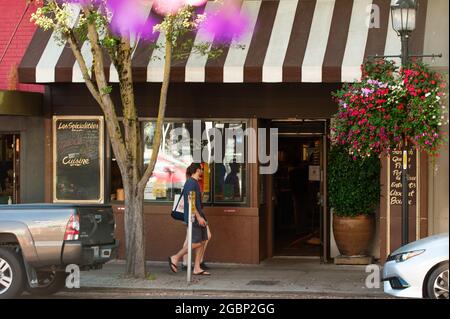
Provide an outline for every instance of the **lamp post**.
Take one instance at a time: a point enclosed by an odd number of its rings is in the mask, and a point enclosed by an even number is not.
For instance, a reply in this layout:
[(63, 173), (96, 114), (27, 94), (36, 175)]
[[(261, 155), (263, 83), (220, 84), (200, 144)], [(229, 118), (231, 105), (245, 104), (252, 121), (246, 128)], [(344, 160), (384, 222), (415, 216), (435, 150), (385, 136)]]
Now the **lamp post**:
[[(393, 28), (401, 39), (401, 55), (381, 55), (369, 56), (369, 58), (401, 58), (402, 66), (406, 66), (410, 57), (422, 58), (426, 57), (435, 58), (441, 58), (443, 54), (430, 54), (410, 55), (408, 44), (410, 35), (416, 29), (416, 19), (418, 11), (418, 0), (397, 0), (391, 7), (392, 28)], [(408, 148), (406, 135), (403, 133), (402, 146), (402, 245), (409, 243), (409, 217), (408, 188)], [(408, 106), (406, 102), (405, 112), (407, 112)]]
[[(418, 5), (416, 0), (399, 0), (391, 6), (392, 27), (401, 38), (401, 59), (402, 67), (404, 67), (408, 64), (409, 54), (408, 44), (410, 35), (415, 29), (416, 25), (416, 20)], [(409, 243), (409, 211), (408, 194), (409, 190), (408, 185), (408, 142), (405, 134), (403, 134), (402, 149), (402, 245)], [(406, 103), (405, 112), (407, 112), (408, 103)]]

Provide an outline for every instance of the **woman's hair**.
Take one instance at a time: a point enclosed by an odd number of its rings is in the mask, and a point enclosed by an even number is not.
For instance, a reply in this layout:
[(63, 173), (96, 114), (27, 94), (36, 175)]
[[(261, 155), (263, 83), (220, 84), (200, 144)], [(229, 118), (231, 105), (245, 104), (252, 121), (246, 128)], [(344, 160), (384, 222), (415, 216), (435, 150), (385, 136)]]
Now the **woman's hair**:
[(198, 170), (196, 169), (201, 169), (201, 164), (199, 163), (192, 163), (191, 165), (187, 167), (186, 172), (186, 178), (188, 178), (192, 176)]

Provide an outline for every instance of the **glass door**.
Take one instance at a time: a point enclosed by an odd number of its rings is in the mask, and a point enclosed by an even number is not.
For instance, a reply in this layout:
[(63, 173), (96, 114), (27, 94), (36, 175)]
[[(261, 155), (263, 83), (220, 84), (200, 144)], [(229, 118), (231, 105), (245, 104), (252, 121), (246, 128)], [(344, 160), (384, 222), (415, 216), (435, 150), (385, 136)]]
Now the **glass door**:
[(0, 204), (15, 204), (20, 202), (20, 134), (1, 134), (0, 137)]

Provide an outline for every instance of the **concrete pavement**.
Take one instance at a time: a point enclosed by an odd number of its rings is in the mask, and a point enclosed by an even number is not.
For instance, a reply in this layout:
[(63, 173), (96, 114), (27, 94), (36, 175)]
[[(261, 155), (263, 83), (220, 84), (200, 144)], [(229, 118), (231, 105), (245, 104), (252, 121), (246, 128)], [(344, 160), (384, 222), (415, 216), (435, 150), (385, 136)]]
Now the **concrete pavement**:
[(81, 287), (85, 289), (110, 289), (162, 291), (192, 293), (219, 292), (289, 294), (306, 294), (311, 293), (316, 294), (345, 295), (380, 298), (387, 297), (383, 292), (381, 283), (379, 288), (367, 288), (365, 282), (368, 275), (365, 266), (350, 266), (327, 264), (320, 264), (319, 260), (280, 258), (274, 258), (257, 265), (219, 264), (209, 263), (212, 276), (193, 276), (192, 283), (187, 283), (186, 272), (179, 267), (179, 272), (175, 274), (171, 272), (167, 262), (149, 262), (147, 268), (149, 275), (147, 280), (128, 278), (124, 278), (125, 265), (123, 261), (113, 261), (106, 264), (102, 270), (81, 272)]

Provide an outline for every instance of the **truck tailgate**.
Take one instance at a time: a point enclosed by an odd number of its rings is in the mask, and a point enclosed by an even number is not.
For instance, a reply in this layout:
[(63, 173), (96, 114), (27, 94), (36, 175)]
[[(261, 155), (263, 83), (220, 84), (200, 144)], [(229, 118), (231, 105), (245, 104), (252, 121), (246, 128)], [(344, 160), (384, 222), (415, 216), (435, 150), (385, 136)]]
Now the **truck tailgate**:
[(77, 209), (80, 219), (80, 239), (83, 245), (90, 245), (109, 244), (114, 242), (114, 231), (115, 225), (113, 212), (111, 207), (78, 207)]

